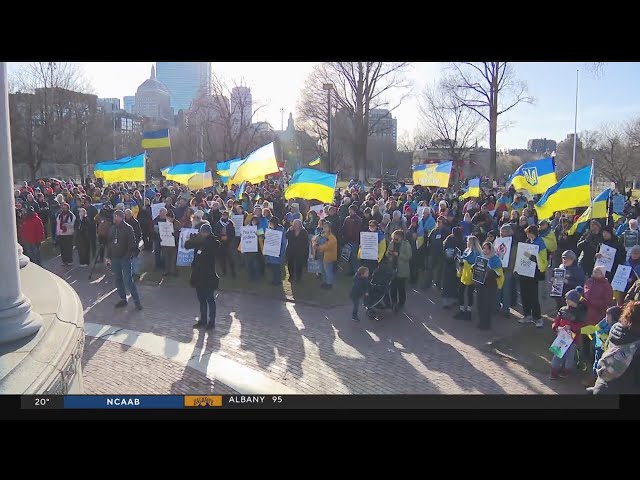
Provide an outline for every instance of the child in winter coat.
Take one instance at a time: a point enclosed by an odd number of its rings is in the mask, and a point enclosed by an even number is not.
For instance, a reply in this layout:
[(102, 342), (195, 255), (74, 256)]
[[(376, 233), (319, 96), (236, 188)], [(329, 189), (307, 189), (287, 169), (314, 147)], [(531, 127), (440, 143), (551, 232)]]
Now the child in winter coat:
[(576, 363), (575, 356), (576, 345), (580, 337), (580, 330), (583, 325), (584, 319), (586, 315), (584, 302), (581, 299), (581, 288), (568, 291), (565, 297), (566, 305), (560, 309), (552, 325), (552, 329), (556, 332), (560, 329), (570, 330), (573, 334), (573, 339), (572, 343), (562, 358), (558, 357), (554, 354), (551, 363), (551, 371), (549, 377), (551, 380), (555, 380), (559, 377), (563, 378), (567, 377), (574, 368)]
[(595, 356), (595, 360), (593, 366), (593, 379), (597, 378), (596, 369), (598, 361), (602, 356), (606, 348), (609, 332), (612, 326), (617, 323), (622, 312), (622, 307), (618, 306), (613, 306), (607, 309), (606, 317), (599, 322), (594, 336)]

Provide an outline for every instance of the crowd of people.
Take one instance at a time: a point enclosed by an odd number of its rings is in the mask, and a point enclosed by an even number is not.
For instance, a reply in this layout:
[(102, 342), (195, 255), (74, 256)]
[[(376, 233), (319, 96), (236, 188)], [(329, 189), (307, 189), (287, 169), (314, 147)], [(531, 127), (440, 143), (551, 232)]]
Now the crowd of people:
[[(48, 235), (59, 248), (63, 265), (72, 265), (75, 244), (80, 265), (107, 260), (114, 271), (120, 299), (116, 307), (126, 306), (126, 285), (138, 309), (142, 309), (134, 281), (140, 278), (139, 249), (153, 251), (155, 267), (165, 275), (177, 275), (176, 260), (180, 231), (186, 227), (199, 230), (184, 246), (195, 251), (190, 284), (196, 289), (201, 311), (196, 327), (215, 328), (215, 291), (218, 287), (218, 274), (236, 276), (244, 269), (249, 282), (267, 281), (281, 286), (286, 268), (291, 283), (321, 280), (319, 287), (330, 292), (337, 274), (345, 274), (352, 278), (353, 321), (359, 321), (359, 308), (367, 302), (369, 287), (381, 266), (390, 267), (394, 274), (382, 304), (395, 314), (405, 307), (407, 285), (440, 292), (443, 310), (457, 309), (452, 317), (470, 323), (475, 301), (479, 329), (491, 329), (495, 315), (511, 318), (519, 295), (523, 316), (517, 321), (543, 327), (541, 299), (547, 299), (554, 268), (565, 270), (561, 295), (555, 298), (558, 313), (551, 328), (573, 332), (573, 342), (562, 357), (554, 356), (549, 377), (556, 380), (574, 372), (578, 358), (593, 365), (593, 393), (640, 389), (640, 368), (637, 354), (617, 378), (600, 374), (609, 350), (637, 349), (640, 344), (640, 237), (637, 218), (640, 214), (640, 205), (628, 198), (624, 215), (615, 225), (611, 219), (592, 219), (583, 234), (570, 231), (577, 216), (557, 212), (552, 219), (538, 219), (533, 201), (511, 189), (482, 189), (479, 198), (461, 199), (462, 191), (405, 185), (391, 188), (378, 182), (370, 188), (352, 179), (347, 188), (337, 189), (330, 205), (311, 200), (284, 198), (284, 184), (278, 180), (267, 180), (258, 185), (225, 185), (217, 182), (210, 188), (193, 192), (173, 182), (102, 184), (100, 179), (80, 185), (51, 179), (20, 187), (15, 192), (19, 241), (34, 263), (40, 263), (39, 245)], [(515, 269), (517, 243), (536, 244), (539, 252), (528, 259), (536, 264), (533, 277), (519, 275)], [(242, 225), (255, 225), (259, 251), (243, 253), (235, 219), (242, 215)], [(361, 232), (377, 233), (377, 259), (362, 259)], [(632, 271), (624, 291), (612, 291), (611, 282), (618, 265), (630, 266)], [(282, 231), (279, 255), (263, 253), (268, 229)], [(605, 270), (598, 264), (602, 244), (617, 249), (612, 269)], [(176, 245), (161, 244), (159, 222), (172, 222)], [(494, 244), (498, 238), (513, 237), (509, 257), (500, 258)], [(478, 282), (474, 271), (479, 258), (486, 259), (486, 275)], [(163, 206), (153, 215), (157, 203)]]

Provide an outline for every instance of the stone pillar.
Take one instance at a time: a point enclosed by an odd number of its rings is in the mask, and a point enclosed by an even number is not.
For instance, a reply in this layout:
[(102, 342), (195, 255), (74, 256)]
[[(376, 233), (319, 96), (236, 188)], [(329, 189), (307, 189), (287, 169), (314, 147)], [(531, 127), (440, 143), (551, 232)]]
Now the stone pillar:
[(13, 193), (14, 187), (11, 150), (7, 71), (7, 64), (0, 61), (0, 226), (0, 245), (4, 251), (0, 256), (0, 344), (13, 342), (36, 334), (42, 325), (40, 316), (31, 309), (31, 304), (22, 291), (19, 272), (20, 264), (26, 265), (28, 261), (17, 244), (17, 233)]

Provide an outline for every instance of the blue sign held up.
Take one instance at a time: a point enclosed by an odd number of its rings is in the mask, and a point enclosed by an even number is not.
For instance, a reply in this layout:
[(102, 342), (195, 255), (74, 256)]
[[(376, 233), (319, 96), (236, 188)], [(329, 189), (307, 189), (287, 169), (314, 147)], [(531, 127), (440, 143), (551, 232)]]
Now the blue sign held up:
[(625, 202), (625, 198), (623, 195), (619, 194), (615, 194), (613, 197), (613, 212), (619, 215), (623, 215), (624, 206)]

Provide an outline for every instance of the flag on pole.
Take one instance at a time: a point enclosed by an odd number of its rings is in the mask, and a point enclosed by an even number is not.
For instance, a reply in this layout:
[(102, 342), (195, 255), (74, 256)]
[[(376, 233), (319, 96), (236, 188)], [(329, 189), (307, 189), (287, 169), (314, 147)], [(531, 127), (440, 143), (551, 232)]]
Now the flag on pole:
[(168, 180), (174, 181), (184, 185), (188, 185), (189, 179), (194, 175), (199, 173), (204, 174), (206, 169), (206, 162), (194, 162), (196, 163), (178, 164), (171, 167), (166, 167), (161, 170), (162, 175)]
[(473, 198), (480, 198), (480, 178), (475, 178), (470, 180), (468, 186), (468, 190), (464, 194), (460, 196), (460, 199)]
[(305, 168), (295, 171), (287, 188), (284, 193), (285, 199), (294, 198), (301, 198), (309, 200), (318, 200), (329, 204), (333, 202), (334, 195), (337, 182), (337, 174), (326, 173), (314, 169)]
[(446, 188), (449, 184), (453, 162), (451, 161), (437, 164), (422, 164), (413, 166), (413, 181), (415, 185), (428, 186), (433, 186)]
[(128, 156), (116, 160), (96, 163), (94, 170), (94, 174), (96, 178), (102, 178), (105, 183), (109, 183), (131, 181), (145, 181), (145, 154), (144, 152), (135, 156)]
[(509, 180), (512, 186), (517, 190), (526, 190), (533, 195), (545, 193), (550, 187), (557, 183), (557, 180), (553, 158), (546, 158), (544, 159), (528, 162), (520, 166), (512, 175)]
[[(591, 219), (608, 219), (608, 206), (611, 189), (606, 189), (595, 198), (592, 204), (573, 224), (568, 233), (572, 235), (577, 232), (579, 234), (583, 233)], [(614, 213), (613, 215), (614, 221), (618, 220), (620, 216)]]
[(564, 178), (548, 189), (535, 206), (537, 213), (539, 219), (547, 219), (553, 216), (554, 212), (579, 207), (588, 207), (591, 203), (591, 190), (592, 166), (590, 165), (568, 174)]
[(231, 183), (238, 184), (244, 181), (250, 182), (254, 184), (265, 180), (266, 176), (279, 172), (279, 168), (277, 164), (273, 141), (249, 154), (238, 167), (235, 173), (231, 178)]
[(169, 129), (156, 130), (155, 131), (143, 132), (143, 136), (141, 146), (145, 149), (164, 148), (171, 147), (170, 139), (169, 134)]

